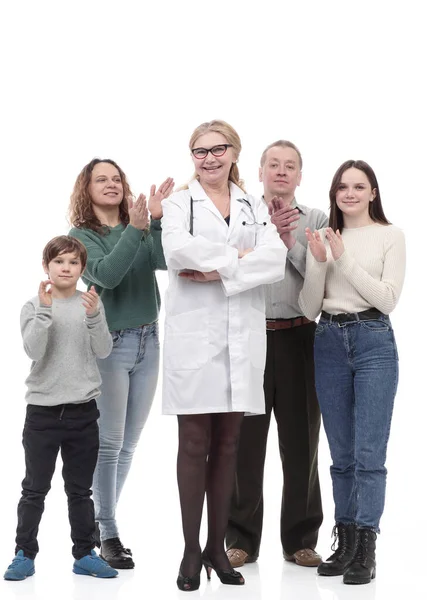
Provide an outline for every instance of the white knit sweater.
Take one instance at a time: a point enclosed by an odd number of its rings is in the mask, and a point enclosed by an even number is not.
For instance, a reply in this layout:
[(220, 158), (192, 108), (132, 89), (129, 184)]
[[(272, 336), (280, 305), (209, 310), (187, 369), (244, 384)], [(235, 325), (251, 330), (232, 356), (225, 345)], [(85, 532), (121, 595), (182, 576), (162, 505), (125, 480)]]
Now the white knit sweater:
[[(318, 263), (307, 249), (306, 275), (303, 288), (299, 297), (299, 303), (302, 311), (309, 319), (315, 319), (322, 309), (331, 314), (360, 312), (372, 307), (376, 308), (385, 314), (389, 314), (396, 306), (402, 288), (405, 271), (405, 241), (403, 232), (395, 226), (375, 223), (364, 227), (349, 229), (343, 228), (342, 235), (345, 251), (337, 261), (333, 260), (327, 240), (327, 261)], [(325, 239), (325, 230), (321, 230), (322, 239)]]

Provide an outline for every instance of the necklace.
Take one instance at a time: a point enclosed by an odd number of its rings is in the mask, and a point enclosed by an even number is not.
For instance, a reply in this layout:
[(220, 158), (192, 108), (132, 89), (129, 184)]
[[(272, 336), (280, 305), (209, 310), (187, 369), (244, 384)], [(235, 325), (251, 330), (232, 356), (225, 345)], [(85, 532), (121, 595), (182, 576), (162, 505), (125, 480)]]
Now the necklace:
[(229, 215), (230, 211), (230, 195), (229, 197), (224, 210), (222, 211), (220, 211), (223, 218), (225, 218)]

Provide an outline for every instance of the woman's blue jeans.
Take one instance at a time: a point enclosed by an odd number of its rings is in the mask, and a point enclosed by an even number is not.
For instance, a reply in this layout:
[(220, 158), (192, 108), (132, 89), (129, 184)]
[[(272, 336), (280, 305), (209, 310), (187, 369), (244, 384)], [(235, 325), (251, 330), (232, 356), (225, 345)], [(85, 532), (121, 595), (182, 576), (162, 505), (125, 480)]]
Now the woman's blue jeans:
[(354, 321), (339, 323), (321, 318), (317, 327), (314, 347), (316, 388), (326, 434), (328, 439), (332, 460), (331, 472), (335, 507), (335, 521), (344, 524), (353, 524), (379, 531), (379, 524), (384, 508), (387, 470), (385, 464), (394, 401), (398, 380), (398, 356), (393, 331), (388, 317), (383, 315), (376, 320), (359, 320), (356, 316)]
[(101, 540), (120, 537), (115, 517), (117, 503), (130, 468), (133, 455), (152, 404), (157, 384), (159, 364), (159, 345), (158, 323), (140, 327), (112, 332), (113, 342), (113, 350), (108, 358), (97, 361), (102, 379), (101, 395), (97, 401), (100, 413), (99, 426), (100, 448), (93, 483), (93, 495), (95, 507), (95, 520), (99, 522), (101, 536)]

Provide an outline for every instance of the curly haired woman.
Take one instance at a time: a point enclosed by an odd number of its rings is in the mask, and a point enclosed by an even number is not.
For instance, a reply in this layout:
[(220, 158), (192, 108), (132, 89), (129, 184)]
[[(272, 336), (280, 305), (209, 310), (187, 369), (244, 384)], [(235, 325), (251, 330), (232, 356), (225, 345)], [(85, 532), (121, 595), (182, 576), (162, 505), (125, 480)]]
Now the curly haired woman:
[(150, 224), (146, 198), (142, 193), (135, 202), (124, 172), (113, 160), (94, 159), (83, 168), (76, 181), (70, 203), (71, 235), (79, 239), (87, 248), (88, 260), (83, 279), (87, 285), (95, 287), (104, 304), (108, 325), (113, 338), (113, 350), (109, 357), (98, 362), (102, 380), (101, 395), (98, 401), (100, 437), (99, 455), (93, 485), (96, 520), (99, 525), (99, 540), (102, 557), (114, 568), (129, 569), (134, 567), (132, 554), (121, 542), (115, 515), (116, 507), (132, 462), (132, 458), (152, 404), (158, 379), (159, 353), (158, 315), (160, 306), (160, 297), (155, 275), (155, 269), (166, 269), (161, 242), (160, 219), (162, 215), (161, 201), (169, 196), (173, 188), (173, 180), (169, 177), (157, 189), (152, 185), (148, 204), (151, 214)]

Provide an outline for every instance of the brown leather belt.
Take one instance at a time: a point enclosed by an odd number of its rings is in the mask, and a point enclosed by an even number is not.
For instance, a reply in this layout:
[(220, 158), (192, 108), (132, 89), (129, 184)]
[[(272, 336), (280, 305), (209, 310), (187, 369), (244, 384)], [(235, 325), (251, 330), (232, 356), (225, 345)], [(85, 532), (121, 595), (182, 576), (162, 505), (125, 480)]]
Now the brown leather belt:
[(305, 317), (302, 316), (288, 319), (266, 319), (266, 327), (267, 331), (273, 331), (291, 328), (312, 323), (312, 321)]

